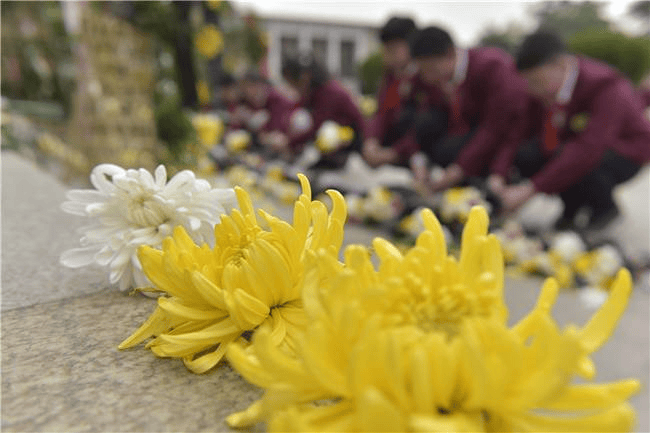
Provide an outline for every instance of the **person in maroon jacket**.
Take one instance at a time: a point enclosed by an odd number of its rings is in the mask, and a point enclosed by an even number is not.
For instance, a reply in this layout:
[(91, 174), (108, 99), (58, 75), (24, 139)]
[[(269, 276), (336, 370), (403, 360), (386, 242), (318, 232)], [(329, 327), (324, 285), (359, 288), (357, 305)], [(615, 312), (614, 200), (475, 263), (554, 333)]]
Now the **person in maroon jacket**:
[(234, 76), (225, 72), (218, 80), (218, 88), (217, 92), (222, 106), (227, 110), (228, 118), (226, 119), (229, 129), (239, 129), (243, 127), (243, 123), (249, 114), (243, 103), (242, 93), (240, 88), (240, 84)]
[(391, 17), (380, 30), (380, 36), (384, 69), (384, 73), (377, 96), (377, 112), (366, 122), (365, 137), (362, 149), (362, 155), (368, 164), (375, 167), (385, 164), (407, 164), (410, 158), (417, 148), (412, 145), (412, 141), (404, 138), (414, 118), (414, 107), (405, 104), (405, 98), (408, 94), (410, 87), (410, 81), (415, 74), (416, 68), (411, 59), (409, 41), (416, 29), (414, 21), (407, 17)]
[(277, 140), (286, 140), (290, 115), (293, 110), (295, 103), (274, 89), (266, 79), (258, 71), (252, 70), (245, 74), (241, 81), (241, 85), (244, 103), (250, 114), (245, 122), (245, 128), (252, 134), (254, 143), (268, 149), (273, 148), (273, 142)]
[[(421, 152), (413, 158), (412, 165), (416, 179), (421, 183), (428, 184), (432, 191), (442, 190), (462, 182), (465, 178), (492, 174), (492, 180), (506, 177), (508, 168), (504, 161), (520, 142), (522, 129), (522, 114), (527, 99), (525, 83), (518, 75), (512, 58), (501, 49), (486, 47), (466, 49), (457, 48), (448, 32), (438, 27), (429, 27), (419, 31), (412, 41), (411, 52), (418, 66), (418, 74), (412, 85), (412, 97), (419, 109), (415, 122), (415, 136)], [(429, 183), (423, 155), (431, 162), (446, 168), (442, 179)]]
[[(648, 74), (642, 81), (639, 87), (645, 107), (646, 107), (650, 108), (650, 74)], [(650, 117), (650, 111), (646, 111), (646, 115), (647, 113)]]
[(575, 217), (582, 208), (591, 212), (586, 228), (597, 229), (604, 227), (618, 215), (619, 211), (612, 197), (612, 191), (615, 186), (632, 178), (650, 158), (650, 121), (645, 118), (641, 99), (631, 82), (612, 68), (596, 60), (569, 54), (562, 40), (554, 33), (539, 31), (526, 38), (521, 46), (517, 56), (517, 67), (528, 84), (530, 93), (535, 96), (537, 103), (529, 108), (530, 125), (539, 131), (541, 139), (534, 145), (522, 146), (516, 156), (515, 164), (527, 181), (503, 189), (501, 196), (505, 211), (511, 211), (522, 205), (537, 192), (552, 194), (558, 192), (565, 206), (562, 216), (555, 227), (561, 229), (575, 226)]
[(290, 124), (289, 141), (281, 147), (293, 155), (300, 153), (307, 142), (314, 140), (319, 129), (325, 121), (329, 120), (335, 122), (341, 126), (350, 126), (354, 131), (354, 137), (351, 142), (340, 143), (338, 150), (323, 155), (315, 168), (341, 168), (345, 163), (350, 152), (360, 150), (364, 132), (364, 118), (349, 92), (337, 81), (331, 78), (325, 69), (311, 56), (302, 56), (298, 58), (289, 58), (282, 64), (282, 74), (287, 83), (298, 93), (300, 99), (297, 106), (306, 109), (310, 115), (310, 122), (306, 127), (296, 128)]

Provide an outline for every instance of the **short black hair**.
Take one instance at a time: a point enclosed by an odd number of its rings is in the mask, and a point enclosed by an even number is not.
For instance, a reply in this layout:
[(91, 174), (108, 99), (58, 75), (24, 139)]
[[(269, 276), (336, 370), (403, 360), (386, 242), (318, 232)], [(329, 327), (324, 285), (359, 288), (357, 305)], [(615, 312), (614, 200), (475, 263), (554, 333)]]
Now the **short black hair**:
[(397, 40), (403, 40), (408, 42), (413, 34), (416, 30), (415, 22), (410, 17), (400, 17), (396, 16), (389, 19), (380, 30), (379, 37), (382, 43), (385, 43)]
[(528, 70), (548, 63), (552, 61), (558, 56), (568, 51), (567, 50), (565, 43), (557, 33), (545, 30), (540, 30), (525, 38), (520, 47), (516, 56), (516, 66), (519, 71)]
[(415, 58), (432, 56), (437, 57), (441, 57), (449, 53), (455, 46), (453, 41), (449, 33), (443, 29), (435, 26), (430, 26), (416, 32), (411, 41), (411, 56)]
[(329, 80), (329, 75), (326, 69), (310, 54), (304, 54), (302, 55), (287, 57), (282, 63), (281, 73), (284, 78), (293, 81), (298, 81), (304, 72), (311, 74), (311, 87), (316, 88), (323, 84)]

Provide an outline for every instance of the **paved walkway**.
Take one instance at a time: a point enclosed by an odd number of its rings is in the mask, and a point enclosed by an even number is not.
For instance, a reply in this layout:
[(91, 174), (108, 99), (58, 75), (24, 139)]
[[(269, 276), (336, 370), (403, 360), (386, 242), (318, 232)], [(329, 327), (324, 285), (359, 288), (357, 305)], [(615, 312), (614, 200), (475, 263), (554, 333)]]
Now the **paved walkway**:
[[(159, 359), (143, 349), (117, 351), (117, 344), (137, 328), (155, 307), (153, 300), (140, 296), (130, 296), (108, 288), (104, 273), (97, 269), (69, 270), (58, 265), (59, 254), (79, 241), (75, 231), (81, 219), (61, 212), (58, 207), (64, 199), (65, 187), (30, 163), (12, 153), (2, 152), (2, 430), (7, 432), (128, 431), (156, 432), (171, 431), (228, 431), (223, 419), (227, 414), (244, 407), (260, 395), (260, 391), (248, 384), (226, 365), (200, 377), (189, 373), (180, 361)], [(647, 290), (635, 290), (628, 309), (612, 339), (595, 357), (598, 382), (636, 376), (642, 381), (642, 391), (632, 401), (638, 412), (638, 431), (649, 431), (649, 299)], [(512, 322), (521, 317), (532, 307), (541, 283), (539, 279), (506, 280), (506, 295)], [(561, 292), (555, 314), (561, 324), (572, 322), (582, 324), (591, 313), (581, 305), (576, 292)], [(346, 242), (367, 242), (379, 233), (361, 227), (347, 226)], [(648, 199), (647, 185), (643, 185), (645, 197), (632, 193), (633, 204), (625, 203), (632, 221), (640, 221), (638, 202)], [(634, 240), (642, 245), (638, 230)]]

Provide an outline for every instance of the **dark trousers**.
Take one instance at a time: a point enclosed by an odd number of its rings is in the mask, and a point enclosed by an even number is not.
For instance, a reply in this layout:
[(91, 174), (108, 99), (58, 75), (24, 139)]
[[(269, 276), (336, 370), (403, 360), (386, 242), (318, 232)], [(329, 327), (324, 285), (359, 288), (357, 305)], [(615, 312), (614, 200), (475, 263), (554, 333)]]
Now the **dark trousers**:
[(395, 122), (390, 125), (381, 144), (384, 147), (390, 147), (407, 133), (411, 127), (415, 119), (416, 111), (414, 107), (406, 106), (401, 111)]
[(474, 128), (469, 133), (462, 135), (453, 135), (447, 134), (448, 126), (448, 116), (444, 111), (437, 109), (430, 109), (429, 111), (417, 113), (414, 120), (417, 141), (421, 151), (426, 154), (430, 162), (434, 164), (446, 167), (455, 161), (465, 145), (466, 145), (473, 135)]
[[(601, 215), (616, 207), (612, 194), (615, 186), (627, 181), (636, 175), (641, 168), (638, 163), (611, 150), (608, 150), (597, 167), (574, 184), (559, 194), (565, 206), (563, 214), (564, 218), (572, 219), (580, 209), (586, 207), (592, 209), (592, 217)], [(539, 139), (533, 139), (522, 144), (515, 158), (515, 165), (522, 178), (529, 178), (539, 171), (553, 157), (545, 155), (541, 148)]]
[[(415, 107), (407, 106), (402, 108), (396, 121), (389, 126), (383, 139), (380, 145), (387, 148), (393, 147), (400, 139), (406, 135), (413, 126), (416, 112)], [(393, 164), (398, 166), (409, 167), (409, 160), (401, 160)]]

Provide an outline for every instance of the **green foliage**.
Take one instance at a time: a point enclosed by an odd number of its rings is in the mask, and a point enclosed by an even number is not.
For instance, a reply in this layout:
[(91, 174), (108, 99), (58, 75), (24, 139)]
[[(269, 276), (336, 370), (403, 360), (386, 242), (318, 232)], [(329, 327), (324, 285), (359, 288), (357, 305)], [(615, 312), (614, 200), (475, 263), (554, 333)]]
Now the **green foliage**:
[(609, 31), (586, 30), (578, 33), (567, 42), (572, 51), (601, 60), (615, 67), (630, 78), (633, 82), (638, 83), (650, 69), (650, 37), (629, 37), (623, 34)]
[(556, 32), (567, 40), (577, 33), (587, 29), (597, 29), (600, 31), (605, 31), (609, 29), (610, 23), (601, 16), (601, 9), (604, 3), (589, 1), (574, 2), (570, 1), (545, 1), (533, 7), (533, 12), (538, 21), (539, 28)]
[(263, 58), (266, 53), (266, 48), (263, 44), (261, 39), (260, 32), (259, 28), (253, 28), (247, 27), (244, 29), (245, 47), (245, 52), (248, 58), (252, 64), (256, 64)]
[(186, 143), (191, 140), (194, 132), (193, 126), (188, 116), (183, 112), (180, 97), (177, 96), (173, 97), (168, 97), (161, 100), (156, 104), (155, 115), (158, 138), (166, 144), (172, 156), (177, 159), (183, 152), (183, 148)]
[(375, 52), (366, 58), (361, 64), (359, 68), (359, 73), (362, 86), (362, 94), (369, 95), (373, 95), (377, 93), (383, 72), (383, 63), (381, 53)]
[[(69, 73), (73, 66), (73, 61), (70, 41), (64, 27), (60, 2), (4, 2), (1, 9), (2, 33), (2, 78), (0, 86), (3, 96), (13, 99), (36, 101), (45, 101), (61, 105), (65, 111), (69, 111), (72, 93), (75, 83), (75, 76)], [(19, 28), (26, 23), (31, 23), (32, 31), (24, 33)]]
[(482, 46), (487, 46), (500, 48), (514, 56), (516, 51), (524, 36), (525, 31), (515, 22), (511, 22), (509, 26), (504, 30), (492, 28), (487, 29), (483, 34), (478, 44)]
[(146, 1), (136, 1), (131, 3), (133, 8), (132, 19), (132, 23), (139, 29), (156, 37), (160, 41), (171, 46), (175, 46), (177, 39), (177, 34), (183, 30), (183, 26), (179, 22), (176, 11), (172, 2)]

